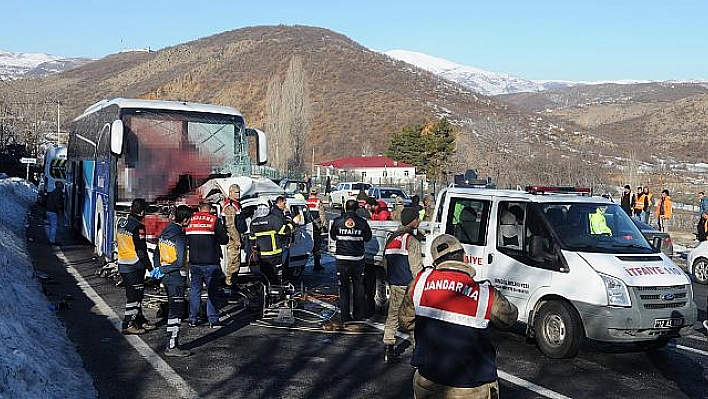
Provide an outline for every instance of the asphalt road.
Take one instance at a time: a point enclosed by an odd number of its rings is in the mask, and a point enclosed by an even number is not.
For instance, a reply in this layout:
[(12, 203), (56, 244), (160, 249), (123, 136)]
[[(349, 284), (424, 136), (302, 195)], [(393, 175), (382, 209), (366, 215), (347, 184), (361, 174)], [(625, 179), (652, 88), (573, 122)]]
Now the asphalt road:
[[(116, 327), (124, 305), (124, 291), (111, 280), (96, 275), (97, 265), (89, 246), (64, 234), (60, 236), (61, 250), (48, 247), (42, 231), (42, 218), (34, 216), (28, 234), (33, 239), (29, 247), (37, 268), (52, 276), (43, 286), (50, 300), (66, 303), (68, 308), (57, 312), (67, 327), (68, 337), (74, 341), (101, 398), (163, 398), (186, 397), (219, 398), (225, 397), (258, 398), (412, 398), (411, 379), (413, 370), (406, 361), (393, 365), (383, 365), (381, 332), (371, 327), (359, 331), (327, 332), (320, 328), (309, 330), (266, 327), (259, 325), (256, 313), (228, 305), (227, 326), (218, 330), (182, 325), (181, 343), (196, 354), (187, 358), (167, 358), (162, 356), (166, 333), (163, 324), (159, 329), (140, 336), (122, 336)], [(704, 330), (696, 323), (694, 333), (690, 337), (677, 340), (664, 349), (644, 351), (631, 347), (586, 342), (576, 358), (564, 360), (547, 359), (518, 330), (493, 332), (493, 339), (498, 351), (501, 397), (513, 398), (708, 398), (708, 343)], [(312, 294), (317, 286), (322, 294), (332, 293), (335, 285), (333, 262), (326, 257), (326, 271), (316, 274), (308, 269), (304, 276), (304, 286)], [(707, 286), (694, 285), (694, 295), (700, 310), (699, 320), (705, 319)], [(157, 320), (157, 307), (146, 307), (146, 314), (152, 320)]]

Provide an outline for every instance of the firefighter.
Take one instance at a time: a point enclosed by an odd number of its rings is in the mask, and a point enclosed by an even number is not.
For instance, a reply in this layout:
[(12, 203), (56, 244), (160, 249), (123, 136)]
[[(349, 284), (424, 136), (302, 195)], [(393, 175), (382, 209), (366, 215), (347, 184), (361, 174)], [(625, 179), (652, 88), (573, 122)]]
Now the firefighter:
[[(251, 233), (249, 237), (253, 251), (258, 253), (259, 265), (262, 273), (271, 284), (281, 283), (280, 278), (282, 274), (281, 266), (285, 260), (283, 256), (285, 246), (292, 231), (292, 225), (285, 217), (282, 210), (277, 204), (278, 200), (284, 197), (277, 197), (276, 204), (269, 210), (267, 200), (261, 200), (255, 213), (250, 225), (250, 229)], [(285, 203), (284, 199), (280, 202)]]
[(317, 195), (317, 191), (313, 186), (310, 191), (307, 201), (308, 208), (313, 216), (313, 247), (312, 251), (313, 255), (313, 271), (323, 271), (324, 267), (321, 265), (322, 239), (322, 233), (326, 225), (326, 218), (322, 204), (322, 202)]
[(245, 219), (240, 202), (240, 196), (241, 192), (239, 184), (232, 184), (229, 188), (229, 196), (224, 202), (222, 208), (222, 213), (224, 217), (224, 222), (229, 238), (227, 245), (227, 261), (225, 281), (226, 285), (232, 285), (234, 275), (237, 275), (240, 267), (242, 240), (242, 236), (247, 230)]
[(147, 209), (147, 202), (141, 198), (135, 198), (131, 204), (129, 216), (118, 218), (116, 236), (118, 256), (118, 270), (121, 276), (126, 295), (125, 311), (122, 326), (122, 334), (141, 334), (157, 328), (147, 321), (143, 315), (142, 308), (142, 303), (144, 291), (144, 282), (146, 270), (152, 270), (152, 265), (147, 251), (146, 234), (145, 226), (141, 222)]
[[(330, 230), (330, 238), (337, 241), (335, 255), (338, 279), (340, 288), (339, 304), (343, 324), (352, 320), (363, 320), (365, 310), (363, 281), (365, 245), (372, 237), (371, 229), (367, 221), (355, 213), (358, 207), (357, 200), (348, 200), (345, 204), (345, 212), (339, 217), (335, 219)], [(349, 311), (352, 304), (353, 312)]]
[(478, 283), (474, 279), (476, 272), (472, 266), (464, 262), (465, 251), (459, 241), (451, 235), (443, 234), (433, 240), (430, 251), (433, 259), (434, 268), (426, 268), (409, 284), (399, 316), (401, 324), (409, 331), (414, 331), (416, 344), (411, 364), (417, 368), (413, 378), (414, 396), (419, 399), (428, 398), (497, 398), (499, 391), (495, 349), (490, 339), (489, 322), (501, 328), (507, 328), (514, 324), (518, 316), (518, 309), (512, 304), (496, 289), (487, 282)]
[(183, 229), (189, 224), (192, 213), (191, 209), (185, 205), (179, 205), (170, 216), (171, 222), (165, 228), (159, 238), (158, 245), (154, 254), (154, 263), (159, 266), (161, 272), (164, 276), (162, 282), (166, 289), (168, 298), (167, 341), (165, 355), (173, 357), (184, 357), (192, 355), (190, 351), (178, 347), (179, 326), (184, 316), (186, 271), (182, 270), (186, 259), (187, 239)]

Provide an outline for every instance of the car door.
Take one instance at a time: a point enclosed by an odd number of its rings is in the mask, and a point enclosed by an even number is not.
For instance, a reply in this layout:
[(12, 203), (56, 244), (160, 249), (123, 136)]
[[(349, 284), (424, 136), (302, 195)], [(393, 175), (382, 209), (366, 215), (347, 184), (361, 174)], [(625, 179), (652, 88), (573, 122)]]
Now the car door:
[(513, 303), (518, 307), (520, 318), (524, 318), (528, 313), (529, 300), (533, 293), (542, 288), (550, 286), (552, 275), (552, 271), (545, 267), (547, 262), (532, 259), (528, 252), (530, 237), (550, 237), (550, 232), (546, 231), (545, 224), (530, 212), (529, 202), (514, 200), (499, 200), (493, 210), (496, 216), (490, 230), (493, 234), (494, 239), (490, 242), (488, 260), (487, 277), (494, 286), (498, 289)]

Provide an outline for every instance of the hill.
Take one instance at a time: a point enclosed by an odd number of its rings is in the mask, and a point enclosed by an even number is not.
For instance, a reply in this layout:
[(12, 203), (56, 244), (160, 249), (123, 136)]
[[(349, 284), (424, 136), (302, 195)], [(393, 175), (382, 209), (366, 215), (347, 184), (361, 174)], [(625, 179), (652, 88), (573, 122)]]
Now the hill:
[[(26, 94), (25, 104), (47, 99), (61, 104), (63, 130), (68, 128), (68, 122), (97, 100), (113, 97), (134, 97), (207, 102), (233, 106), (243, 112), (250, 126), (262, 128), (270, 135), (271, 153), (277, 146), (282, 157), (272, 159), (275, 167), (308, 171), (314, 147), (315, 163), (349, 155), (383, 153), (390, 135), (404, 126), (427, 123), (442, 117), (448, 118), (458, 129), (458, 155), (448, 163), (449, 173), (477, 167), (482, 175), (490, 175), (502, 185), (529, 182), (592, 184), (602, 180), (603, 168), (613, 163), (627, 148), (597, 136), (598, 131), (581, 128), (571, 117), (538, 114), (517, 104), (485, 96), (429, 72), (370, 50), (342, 35), (326, 29), (300, 26), (266, 26), (237, 29), (153, 52), (126, 52), (112, 55), (67, 72), (39, 79), (23, 79), (14, 83), (11, 89), (0, 84), (0, 98), (11, 99)], [(22, 110), (11, 109), (13, 114), (25, 113), (25, 119), (32, 111), (26, 107)], [(45, 107), (46, 119), (52, 119), (51, 107)]]

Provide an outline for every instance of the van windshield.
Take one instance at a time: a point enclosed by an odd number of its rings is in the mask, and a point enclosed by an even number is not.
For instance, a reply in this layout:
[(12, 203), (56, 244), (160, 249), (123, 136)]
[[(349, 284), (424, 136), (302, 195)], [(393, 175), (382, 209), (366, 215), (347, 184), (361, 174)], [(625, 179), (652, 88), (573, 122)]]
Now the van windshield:
[(560, 242), (562, 249), (574, 251), (627, 254), (646, 254), (655, 252), (646, 239), (627, 214), (617, 204), (565, 203), (553, 203), (551, 204), (538, 204), (540, 212)]

